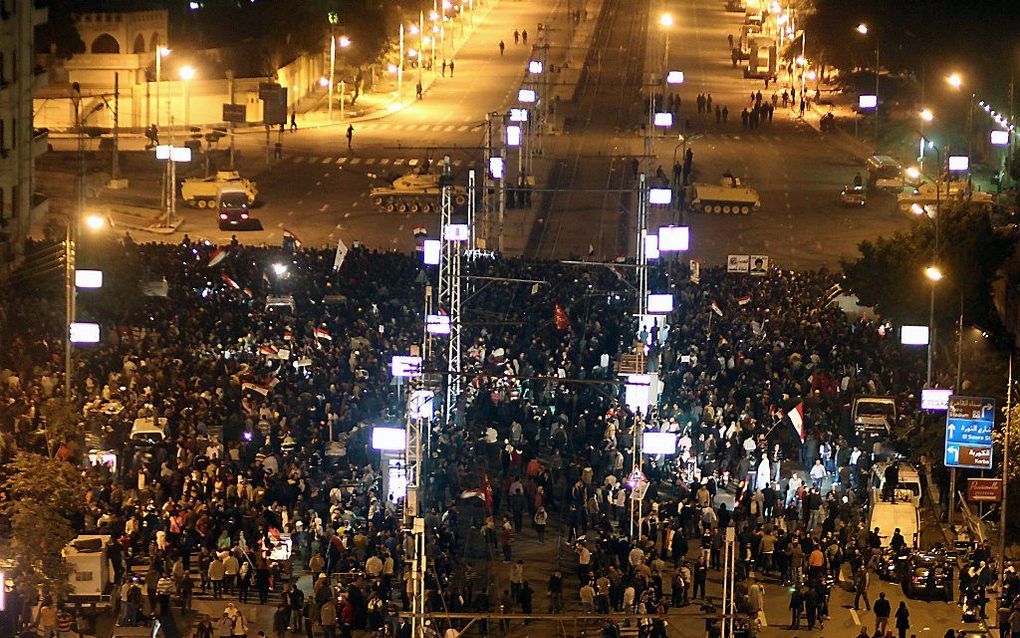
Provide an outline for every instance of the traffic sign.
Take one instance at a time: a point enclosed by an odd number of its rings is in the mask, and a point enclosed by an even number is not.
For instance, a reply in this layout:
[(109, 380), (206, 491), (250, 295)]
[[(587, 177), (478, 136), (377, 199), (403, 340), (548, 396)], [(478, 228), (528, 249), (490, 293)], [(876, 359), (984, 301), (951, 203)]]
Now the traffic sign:
[(944, 464), (948, 467), (962, 467), (982, 469), (991, 469), (993, 458), (993, 434), (995, 411), (995, 399), (953, 396), (949, 398), (944, 455)]
[(223, 122), (232, 122), (236, 124), (243, 124), (246, 120), (246, 104), (230, 104), (224, 103), (222, 107)]

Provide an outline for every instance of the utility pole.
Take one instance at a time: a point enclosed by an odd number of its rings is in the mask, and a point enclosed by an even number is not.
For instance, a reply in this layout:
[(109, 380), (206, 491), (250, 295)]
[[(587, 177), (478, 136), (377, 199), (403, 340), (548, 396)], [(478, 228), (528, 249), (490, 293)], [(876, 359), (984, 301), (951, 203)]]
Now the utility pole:
[(404, 25), (402, 22), (399, 26), (399, 62), (397, 70), (398, 78), (398, 97), (402, 99), (403, 93), (403, 88), (402, 90), (403, 83), (404, 55), (404, 40), (405, 34)]
[(331, 25), (329, 37), (330, 38), (329, 55), (329, 75), (327, 84), (328, 88), (328, 118), (331, 123), (333, 116), (333, 88), (335, 73), (336, 49), (336, 41), (332, 27)]
[[(230, 140), (229, 157), (231, 171), (235, 169), (235, 123), (232, 121), (228, 123)], [(231, 105), (234, 105), (235, 96), (235, 92), (234, 74), (233, 70), (229, 69), (225, 72), (228, 85), (228, 98)]]
[(111, 174), (111, 182), (117, 183), (119, 179), (119, 73), (115, 71), (114, 80), (114, 98), (113, 121), (113, 144)]
[[(997, 587), (1000, 594), (1003, 590), (1003, 585), (1005, 566), (1005, 539), (1006, 535), (1009, 473), (1011, 446), (1012, 389), (1013, 385), (1012, 372), (1013, 357), (1011, 351), (1009, 360), (1008, 375), (1006, 421), (1005, 425), (1002, 472), (998, 551), (999, 558), (998, 579)], [(1001, 596), (999, 602), (1001, 606), (1002, 602)]]

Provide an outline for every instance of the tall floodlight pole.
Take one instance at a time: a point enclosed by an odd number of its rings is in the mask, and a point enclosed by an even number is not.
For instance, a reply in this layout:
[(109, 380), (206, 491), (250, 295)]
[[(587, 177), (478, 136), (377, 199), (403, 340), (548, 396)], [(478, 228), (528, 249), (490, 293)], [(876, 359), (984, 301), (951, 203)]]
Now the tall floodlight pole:
[(461, 243), (463, 239), (452, 228), (452, 187), (451, 164), (448, 156), (443, 159), (441, 182), (441, 235), (442, 249), (440, 259), (439, 288), (439, 308), (447, 311), (450, 324), (450, 330), (447, 354), (446, 392), (443, 415), (446, 423), (453, 417), (461, 390), (461, 296)]

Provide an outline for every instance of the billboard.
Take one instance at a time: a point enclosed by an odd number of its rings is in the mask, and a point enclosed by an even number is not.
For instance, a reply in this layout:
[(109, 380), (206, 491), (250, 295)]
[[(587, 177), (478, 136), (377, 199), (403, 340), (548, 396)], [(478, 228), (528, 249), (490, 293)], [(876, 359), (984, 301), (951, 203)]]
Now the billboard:
[(944, 455), (944, 463), (946, 467), (954, 467), (984, 469), (991, 469), (993, 460), (993, 435), (995, 411), (995, 401), (991, 398), (983, 398), (951, 396), (948, 405)]

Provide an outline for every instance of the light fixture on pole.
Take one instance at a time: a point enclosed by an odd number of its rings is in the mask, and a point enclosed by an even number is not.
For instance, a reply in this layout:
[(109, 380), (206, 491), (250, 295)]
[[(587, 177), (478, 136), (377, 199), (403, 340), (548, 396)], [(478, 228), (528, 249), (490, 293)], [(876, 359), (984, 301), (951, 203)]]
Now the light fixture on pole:
[(183, 82), (184, 104), (184, 123), (186, 128), (190, 126), (190, 100), (189, 85), (191, 80), (195, 77), (196, 73), (195, 68), (189, 65), (185, 65), (179, 69), (179, 77)]

